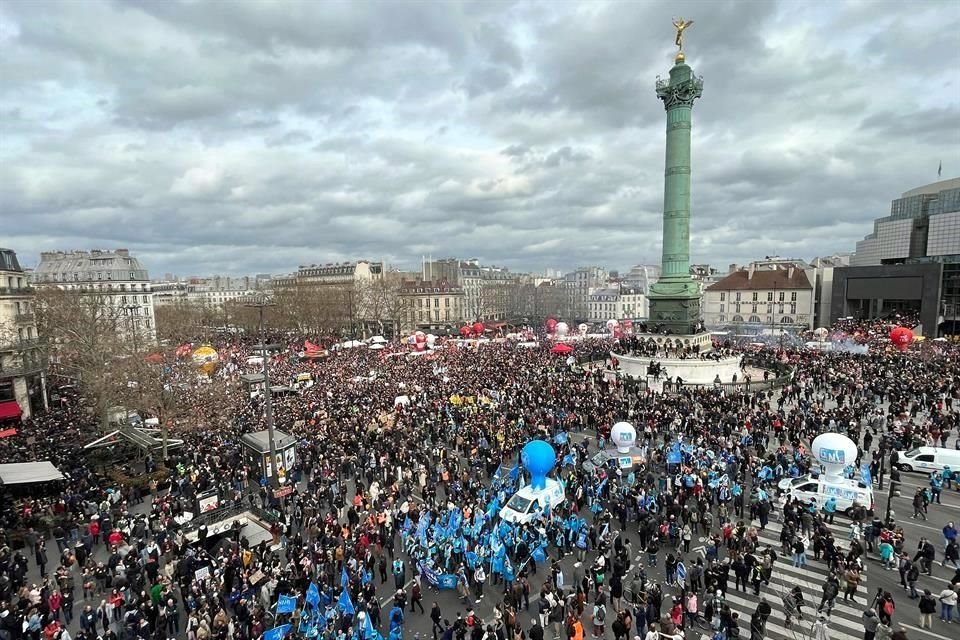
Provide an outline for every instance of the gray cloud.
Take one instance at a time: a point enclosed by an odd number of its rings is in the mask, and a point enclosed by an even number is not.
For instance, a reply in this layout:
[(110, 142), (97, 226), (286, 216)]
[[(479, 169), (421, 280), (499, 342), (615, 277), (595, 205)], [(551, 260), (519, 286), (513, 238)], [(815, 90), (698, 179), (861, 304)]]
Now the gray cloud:
[(777, 252), (803, 257), (850, 250), (901, 191), (935, 180), (940, 159), (948, 176), (960, 139), (958, 17), (949, 0), (914, 3), (679, 2), (675, 3), (510, 1), (478, 2), (335, 1), (214, 3), (95, 0), (81, 3), (0, 1), (0, 76), (5, 81), (0, 103), (0, 210), (4, 211), (4, 244), (17, 249), (27, 264), (46, 249), (125, 246), (141, 254), (153, 273), (284, 272), (302, 264), (369, 257), (414, 266), (421, 254), (474, 256), (523, 270), (601, 263), (615, 269), (658, 259), (662, 201), (664, 111), (653, 90), (654, 78), (667, 75), (674, 51), (670, 19), (678, 14), (696, 20), (686, 37), (688, 61), (705, 80), (704, 96), (693, 110), (693, 259), (721, 266)]

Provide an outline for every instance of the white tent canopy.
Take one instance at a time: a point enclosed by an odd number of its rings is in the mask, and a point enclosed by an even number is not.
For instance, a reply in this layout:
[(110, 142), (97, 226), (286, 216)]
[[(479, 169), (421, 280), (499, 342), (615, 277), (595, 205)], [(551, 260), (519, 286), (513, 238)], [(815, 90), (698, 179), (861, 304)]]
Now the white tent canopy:
[(369, 339), (369, 342), (374, 343), (379, 343), (383, 344), (389, 342), (382, 336), (377, 335), (379, 336), (374, 336)]
[(0, 484), (5, 486), (10, 485), (55, 481), (64, 479), (63, 475), (50, 461), (39, 461), (37, 462), (0, 464)]

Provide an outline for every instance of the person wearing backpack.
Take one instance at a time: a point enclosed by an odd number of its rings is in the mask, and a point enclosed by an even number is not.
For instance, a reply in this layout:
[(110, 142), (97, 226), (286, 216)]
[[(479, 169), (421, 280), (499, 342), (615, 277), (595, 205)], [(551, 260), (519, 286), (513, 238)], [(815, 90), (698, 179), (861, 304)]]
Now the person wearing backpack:
[(889, 626), (891, 623), (892, 617), (895, 611), (895, 604), (891, 594), (885, 590), (880, 598), (879, 605), (879, 614), (882, 622)]
[(592, 621), (593, 625), (592, 636), (594, 638), (600, 638), (604, 636), (605, 630), (606, 606), (602, 602), (595, 605), (593, 610)]

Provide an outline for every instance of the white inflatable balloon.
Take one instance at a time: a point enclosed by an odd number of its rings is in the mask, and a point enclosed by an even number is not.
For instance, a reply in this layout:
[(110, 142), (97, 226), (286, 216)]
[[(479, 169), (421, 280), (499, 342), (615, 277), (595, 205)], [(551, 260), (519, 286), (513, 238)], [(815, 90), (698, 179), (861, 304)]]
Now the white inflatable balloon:
[(588, 331), (589, 327), (586, 323), (580, 323), (578, 327), (579, 333), (582, 335), (586, 335), (587, 331)]
[(630, 447), (634, 446), (636, 442), (636, 430), (629, 422), (617, 422), (611, 429), (611, 433), (610, 438), (617, 448), (618, 452), (626, 454), (630, 452)]
[(568, 332), (569, 328), (567, 323), (563, 322), (559, 322), (555, 328), (556, 334), (559, 336), (566, 336)]
[(842, 434), (830, 432), (821, 434), (815, 438), (811, 444), (811, 452), (814, 458), (823, 465), (828, 475), (842, 475), (844, 469), (848, 466), (854, 465), (857, 455), (857, 445), (848, 437)]
[(619, 325), (618, 321), (614, 319), (611, 319), (607, 321), (606, 325), (607, 329), (611, 332), (613, 332), (615, 328)]
[(821, 340), (827, 337), (829, 331), (825, 328), (821, 327), (814, 330), (813, 334), (817, 339)]

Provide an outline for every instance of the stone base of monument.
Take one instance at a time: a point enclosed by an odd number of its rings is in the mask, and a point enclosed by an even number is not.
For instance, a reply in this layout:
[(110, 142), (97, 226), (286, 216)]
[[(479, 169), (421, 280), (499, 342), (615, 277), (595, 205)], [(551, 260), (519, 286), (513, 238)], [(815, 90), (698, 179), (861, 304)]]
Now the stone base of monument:
[(658, 379), (651, 375), (646, 376), (647, 385), (647, 389), (653, 393), (662, 394), (664, 385), (664, 379), (662, 376)]
[(625, 375), (650, 381), (652, 376), (648, 376), (648, 366), (652, 361), (661, 364), (660, 384), (661, 392), (663, 383), (668, 377), (675, 381), (677, 376), (683, 379), (684, 384), (697, 385), (709, 385), (715, 383), (718, 375), (721, 383), (732, 383), (735, 374), (738, 382), (743, 381), (745, 375), (740, 369), (740, 357), (734, 356), (723, 358), (718, 361), (713, 359), (701, 360), (698, 356), (684, 359), (643, 356), (632, 356), (624, 354), (611, 354), (619, 363), (619, 370)]

